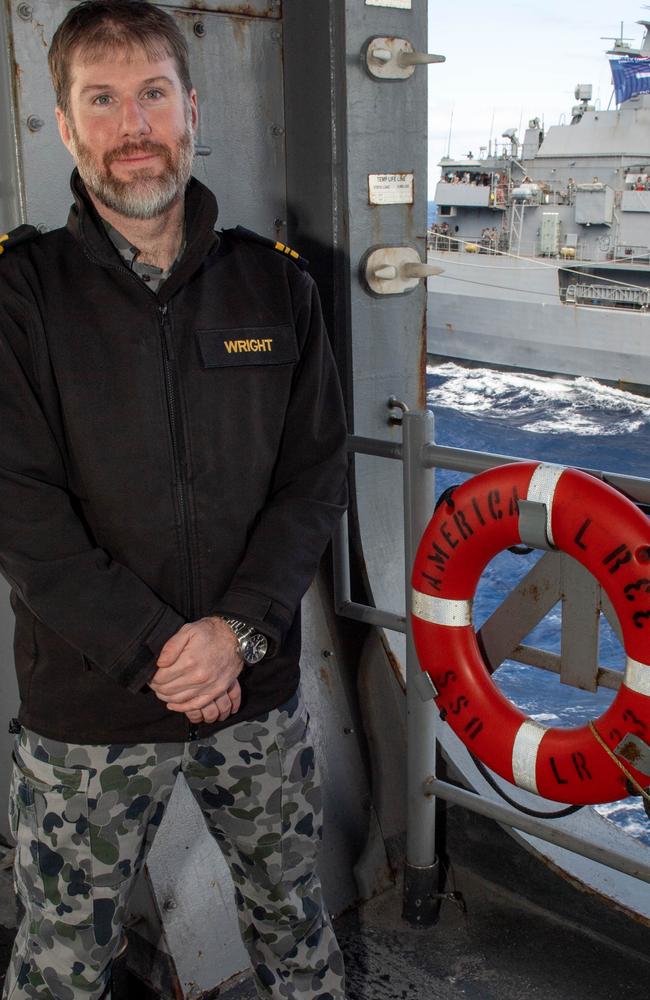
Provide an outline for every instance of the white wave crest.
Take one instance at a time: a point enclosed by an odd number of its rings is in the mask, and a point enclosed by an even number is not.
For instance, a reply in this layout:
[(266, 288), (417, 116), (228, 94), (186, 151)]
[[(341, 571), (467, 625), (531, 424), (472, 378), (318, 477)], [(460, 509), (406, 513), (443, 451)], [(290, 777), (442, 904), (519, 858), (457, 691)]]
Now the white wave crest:
[(612, 436), (631, 433), (644, 427), (650, 418), (650, 399), (613, 387), (603, 385), (589, 378), (554, 378), (521, 372), (505, 372), (480, 368), (465, 368), (449, 362), (427, 370), (437, 383), (429, 389), (427, 397), (429, 405), (447, 408), (495, 421), (507, 421), (519, 429), (538, 434), (570, 434), (578, 436)]
[(631, 798), (623, 800), (594, 806), (595, 811), (631, 836), (641, 840), (646, 844), (650, 843), (650, 822), (642, 804), (639, 799)]

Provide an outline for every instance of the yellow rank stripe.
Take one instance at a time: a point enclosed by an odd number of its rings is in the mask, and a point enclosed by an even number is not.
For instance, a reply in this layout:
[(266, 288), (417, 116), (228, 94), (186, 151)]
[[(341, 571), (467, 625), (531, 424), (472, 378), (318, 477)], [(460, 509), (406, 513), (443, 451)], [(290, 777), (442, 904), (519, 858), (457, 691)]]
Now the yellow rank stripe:
[(9, 239), (9, 235), (10, 234), (6, 233), (2, 235), (0, 235), (0, 254), (2, 254), (3, 253), (5, 249), (1, 244)]
[(279, 251), (284, 253), (296, 259), (300, 256), (297, 252), (280, 242), (276, 242), (274, 248)]

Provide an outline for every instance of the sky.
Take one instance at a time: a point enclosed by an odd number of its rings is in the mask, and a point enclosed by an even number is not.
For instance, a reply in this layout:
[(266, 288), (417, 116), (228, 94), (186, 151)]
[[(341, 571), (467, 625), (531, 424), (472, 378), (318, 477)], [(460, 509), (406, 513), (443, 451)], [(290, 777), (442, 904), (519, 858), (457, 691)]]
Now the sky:
[(476, 157), (491, 137), (499, 139), (504, 130), (515, 126), (521, 139), (529, 119), (539, 117), (547, 128), (560, 122), (562, 116), (569, 122), (576, 84), (593, 84), (593, 100), (607, 109), (612, 92), (611, 77), (606, 50), (612, 43), (600, 38), (620, 35), (620, 22), (624, 21), (624, 35), (634, 47), (641, 44), (644, 30), (635, 22), (644, 18), (650, 21), (650, 8), (631, 0), (572, 0), (548, 0), (536, 5), (508, 0), (429, 0), (429, 51), (446, 55), (446, 63), (429, 66), (429, 195), (431, 199), (440, 173), (437, 163), (447, 153), (452, 112), (450, 155), (463, 157), (470, 149)]

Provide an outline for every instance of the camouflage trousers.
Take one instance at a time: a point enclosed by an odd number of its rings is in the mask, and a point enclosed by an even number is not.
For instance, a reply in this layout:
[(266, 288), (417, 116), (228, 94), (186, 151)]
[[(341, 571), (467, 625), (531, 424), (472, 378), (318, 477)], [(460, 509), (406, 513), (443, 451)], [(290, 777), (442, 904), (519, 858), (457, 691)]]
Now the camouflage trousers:
[(179, 771), (183, 773), (233, 876), (240, 926), (260, 997), (285, 1000), (343, 1000), (343, 964), (315, 871), (321, 832), (321, 799), (318, 772), (308, 731), (308, 714), (298, 693), (288, 703), (254, 721), (239, 723), (213, 736), (182, 744), (74, 745), (43, 738), (23, 728), (16, 738), (10, 800), (10, 824), (17, 844), (14, 876), (16, 891), (25, 909), (17, 934), (3, 994), (4, 1000), (42, 998), (98, 1000), (110, 996), (110, 963), (120, 946), (124, 918), (134, 880), (146, 859)]

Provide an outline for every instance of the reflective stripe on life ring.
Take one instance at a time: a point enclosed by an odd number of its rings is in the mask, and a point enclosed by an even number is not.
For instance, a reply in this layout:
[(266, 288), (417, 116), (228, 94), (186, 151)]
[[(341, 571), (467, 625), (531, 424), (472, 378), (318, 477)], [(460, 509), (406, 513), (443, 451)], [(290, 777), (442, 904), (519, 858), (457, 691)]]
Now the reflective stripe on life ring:
[[(623, 682), (612, 704), (593, 724), (611, 751), (631, 732), (650, 744), (650, 522), (628, 499), (598, 479), (576, 470), (536, 463), (517, 463), (492, 469), (460, 485), (434, 514), (419, 544), (412, 575), (413, 593), (411, 615), (414, 641), (422, 669), (429, 673), (438, 692), (436, 701), (444, 717), (471, 752), (498, 774), (518, 786), (559, 802), (590, 803), (613, 801), (627, 796), (626, 777), (585, 726), (570, 728), (547, 727), (523, 714), (497, 689), (483, 661), (471, 619), (472, 602), (481, 573), (489, 561), (502, 550), (520, 543), (519, 500), (530, 500), (547, 505), (547, 542), (584, 565), (606, 590), (621, 625), (627, 660)], [(644, 788), (649, 779), (624, 759), (620, 761)]]

